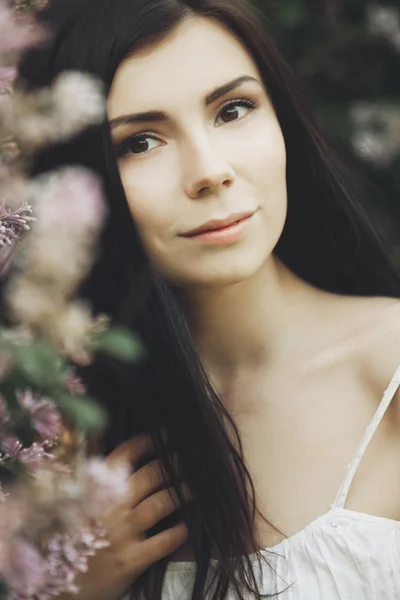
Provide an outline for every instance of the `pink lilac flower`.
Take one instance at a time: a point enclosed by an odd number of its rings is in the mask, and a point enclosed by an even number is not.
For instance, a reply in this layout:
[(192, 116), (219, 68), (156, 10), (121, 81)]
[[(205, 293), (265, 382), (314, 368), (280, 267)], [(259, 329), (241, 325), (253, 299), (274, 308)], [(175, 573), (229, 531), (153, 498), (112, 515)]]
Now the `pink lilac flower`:
[(82, 167), (66, 167), (56, 172), (38, 179), (39, 187), (38, 191), (40, 195), (37, 201), (38, 222), (35, 229), (42, 234), (57, 228), (56, 233), (60, 230), (64, 236), (67, 232), (71, 236), (71, 229), (75, 230), (74, 236), (86, 236), (89, 231), (98, 231), (103, 222), (105, 215), (105, 206), (103, 198), (102, 187), (100, 180), (95, 174)]
[[(55, 534), (47, 541), (43, 555), (46, 567), (40, 588), (36, 592), (36, 597), (42, 600), (50, 600), (63, 592), (76, 593), (80, 590), (74, 583), (77, 573), (87, 571), (88, 565), (88, 559), (101, 549), (109, 546), (109, 542), (105, 539), (105, 530), (100, 524), (96, 524), (92, 529), (85, 527), (75, 529), (74, 533), (69, 535)], [(18, 594), (17, 589), (12, 595), (11, 600), (29, 600), (25, 596)]]
[(18, 394), (18, 399), (21, 406), (27, 410), (30, 414), (32, 425), (43, 441), (47, 439), (55, 438), (61, 433), (61, 416), (54, 403), (48, 399), (37, 399), (30, 390), (25, 390), (24, 392)]
[(85, 387), (81, 379), (73, 372), (69, 372), (66, 377), (64, 382), (68, 390), (73, 394), (80, 395), (85, 393)]
[[(97, 177), (85, 169), (68, 167), (48, 175), (39, 176), (32, 184), (31, 189), (32, 195), (35, 199), (35, 214), (37, 219), (32, 236), (27, 237), (27, 253), (29, 262), (27, 273), (32, 278), (50, 277), (51, 281), (56, 282), (56, 300), (61, 294), (68, 297), (84, 276), (93, 261), (93, 249), (105, 215), (105, 205), (103, 199), (101, 183)], [(9, 298), (12, 307), (15, 289)], [(54, 314), (55, 306), (50, 316)]]
[(19, 458), (24, 465), (30, 470), (35, 470), (41, 467), (44, 461), (54, 461), (54, 455), (48, 452), (45, 447), (41, 444), (34, 443), (31, 447), (21, 449), (19, 454)]
[(6, 0), (0, 0), (0, 55), (5, 56), (12, 53), (18, 53), (43, 41), (48, 37), (43, 28), (39, 28), (30, 16), (21, 16), (15, 17), (10, 7), (10, 3)]
[(117, 500), (123, 497), (128, 491), (128, 486), (127, 482), (130, 472), (129, 464), (121, 464), (118, 466), (109, 467), (103, 459), (97, 458), (92, 458), (85, 463), (81, 477), (83, 478), (85, 510), (91, 517), (97, 519)]
[(48, 452), (45, 445), (34, 443), (29, 448), (24, 448), (20, 441), (15, 436), (9, 435), (10, 436), (1, 440), (1, 448), (4, 454), (0, 458), (0, 463), (4, 463), (8, 461), (19, 461), (25, 465), (29, 471), (34, 471), (42, 466), (45, 461), (54, 461), (54, 455)]
[(4, 462), (7, 460), (15, 460), (18, 456), (23, 447), (17, 437), (13, 435), (9, 431), (2, 435), (0, 445), (1, 445), (1, 449), (3, 453), (1, 460)]
[[(12, 589), (6, 600), (31, 600), (35, 598), (49, 600), (64, 592), (75, 593), (79, 591), (75, 583), (76, 575), (87, 570), (89, 558), (109, 544), (104, 526), (96, 520), (95, 514), (103, 510), (119, 496), (126, 487), (127, 467), (111, 468), (104, 461), (97, 459), (83, 464), (77, 478), (70, 475), (57, 475), (53, 468), (42, 468), (31, 482), (32, 488), (21, 482), (9, 497), (0, 507), (0, 575)], [(93, 523), (91, 527), (86, 526), (88, 522)]]
[(32, 208), (29, 204), (25, 203), (17, 210), (11, 211), (4, 207), (0, 207), (0, 248), (11, 245), (14, 240), (18, 240), (24, 232), (29, 231), (30, 227), (29, 223), (36, 220), (35, 218), (31, 216)]
[(12, 591), (9, 597), (15, 600), (21, 600), (33, 598), (44, 585), (46, 573), (46, 564), (36, 548), (30, 543), (19, 537), (9, 541), (9, 547), (7, 553), (6, 559), (2, 565), (1, 573), (0, 574)]

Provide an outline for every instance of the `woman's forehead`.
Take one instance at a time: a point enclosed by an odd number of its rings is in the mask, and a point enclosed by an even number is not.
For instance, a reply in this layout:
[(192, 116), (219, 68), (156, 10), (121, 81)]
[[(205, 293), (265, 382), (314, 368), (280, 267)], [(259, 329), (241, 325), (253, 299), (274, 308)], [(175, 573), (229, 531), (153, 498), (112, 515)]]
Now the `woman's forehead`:
[(161, 102), (165, 104), (182, 96), (200, 99), (207, 93), (219, 85), (243, 75), (259, 76), (257, 68), (249, 53), (230, 31), (219, 23), (209, 18), (201, 17), (191, 17), (183, 22), (166, 38), (133, 54), (120, 64), (112, 84), (108, 100), (109, 117), (113, 118), (126, 109), (132, 109), (132, 102), (138, 111), (154, 108)]

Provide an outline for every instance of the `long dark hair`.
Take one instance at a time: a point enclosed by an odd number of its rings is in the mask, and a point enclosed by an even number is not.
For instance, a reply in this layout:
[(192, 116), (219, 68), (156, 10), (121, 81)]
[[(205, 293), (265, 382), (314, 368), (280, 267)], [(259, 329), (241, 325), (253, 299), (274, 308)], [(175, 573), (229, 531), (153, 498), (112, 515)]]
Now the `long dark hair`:
[[(134, 329), (142, 339), (146, 355), (138, 365), (127, 367), (101, 357), (85, 374), (88, 386), (109, 410), (110, 423), (103, 439), (103, 451), (107, 452), (132, 435), (144, 431), (151, 435), (179, 493), (179, 480), (186, 480), (195, 501), (179, 515), (187, 522), (197, 567), (192, 600), (202, 600), (206, 594), (206, 579), (212, 551), (217, 559), (212, 600), (224, 599), (230, 586), (244, 600), (246, 590), (260, 598), (250, 552), (261, 558), (254, 529), (256, 507), (253, 483), (244, 462), (239, 432), (211, 385), (196, 352), (185, 317), (169, 287), (153, 269), (141, 244), (126, 201), (111, 143), (108, 125), (91, 128), (71, 142), (54, 147), (39, 158), (33, 171), (40, 172), (65, 164), (82, 164), (102, 175), (109, 202), (109, 218), (101, 239), (100, 256), (82, 291), (97, 311), (106, 311), (116, 321)], [(365, 212), (363, 197), (353, 179), (324, 138), (308, 110), (304, 95), (290, 69), (263, 27), (261, 14), (245, 0), (54, 0), (40, 18), (50, 24), (54, 37), (48, 47), (29, 52), (20, 63), (20, 77), (32, 88), (49, 84), (60, 71), (74, 69), (91, 73), (102, 78), (108, 92), (120, 62), (134, 50), (163, 38), (189, 14), (199, 14), (217, 19), (238, 36), (254, 58), (274, 106), (286, 143), (287, 157), (288, 217), (275, 253), (293, 272), (317, 287), (341, 294), (400, 297), (400, 280), (389, 263)], [(132, 587), (132, 599), (160, 600), (167, 559), (150, 568)], [(181, 469), (177, 473), (171, 461), (171, 452), (177, 452)], [(168, 443), (161, 436), (162, 429), (168, 432)]]

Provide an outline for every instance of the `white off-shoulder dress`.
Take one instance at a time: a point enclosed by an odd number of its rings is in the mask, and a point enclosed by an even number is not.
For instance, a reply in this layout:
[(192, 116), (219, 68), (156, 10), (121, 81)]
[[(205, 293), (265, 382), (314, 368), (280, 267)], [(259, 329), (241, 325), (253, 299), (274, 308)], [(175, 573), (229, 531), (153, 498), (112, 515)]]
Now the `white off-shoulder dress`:
[[(390, 403), (400, 386), (400, 366), (391, 381), (369, 425), (350, 465), (330, 510), (316, 519), (299, 532), (285, 539), (277, 545), (262, 551), (270, 566), (262, 562), (260, 569), (253, 555), (255, 570), (262, 594), (276, 594), (282, 591), (276, 598), (283, 600), (400, 600), (400, 522), (390, 519), (349, 510), (345, 506), (349, 490), (359, 464)], [(163, 587), (162, 600), (190, 600), (196, 565), (191, 562), (173, 562), (168, 565)], [(227, 596), (227, 600), (235, 600), (233, 592)]]

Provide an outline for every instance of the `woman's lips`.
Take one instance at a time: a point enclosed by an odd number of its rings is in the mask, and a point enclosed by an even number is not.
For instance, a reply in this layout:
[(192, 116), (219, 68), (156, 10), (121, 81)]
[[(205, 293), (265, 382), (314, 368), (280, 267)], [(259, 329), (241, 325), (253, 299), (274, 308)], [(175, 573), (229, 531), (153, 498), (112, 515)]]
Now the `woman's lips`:
[(243, 218), (229, 225), (216, 229), (201, 232), (187, 237), (188, 240), (213, 244), (230, 244), (238, 241), (242, 238), (254, 216), (254, 214)]

